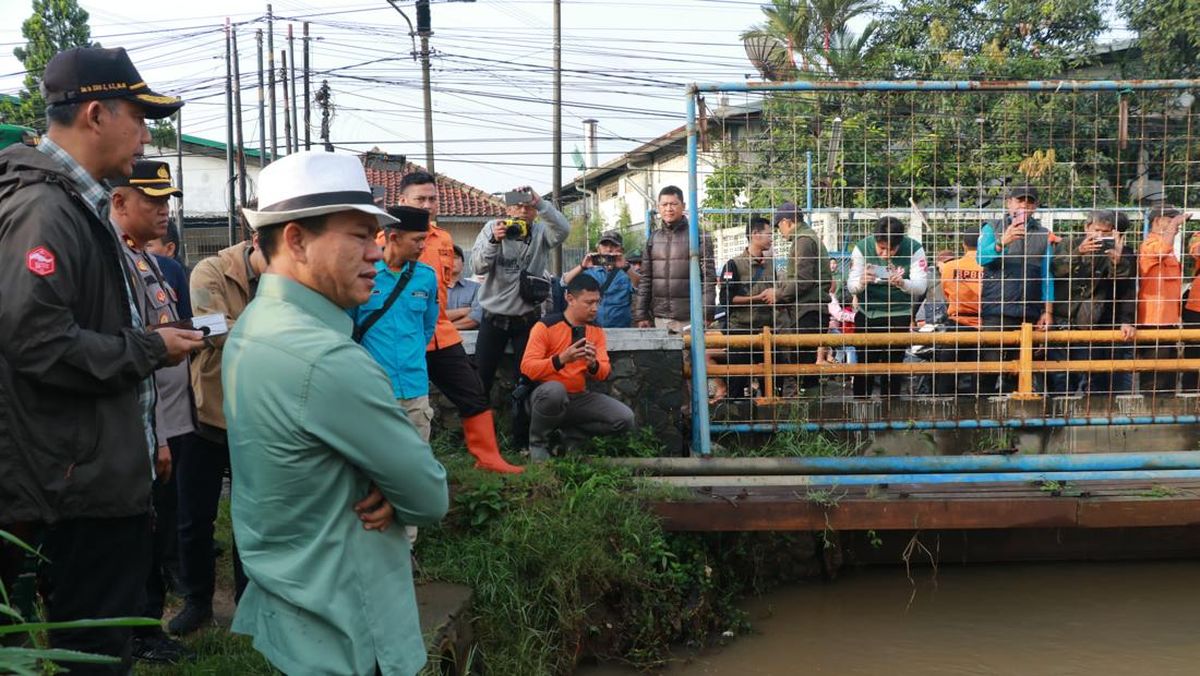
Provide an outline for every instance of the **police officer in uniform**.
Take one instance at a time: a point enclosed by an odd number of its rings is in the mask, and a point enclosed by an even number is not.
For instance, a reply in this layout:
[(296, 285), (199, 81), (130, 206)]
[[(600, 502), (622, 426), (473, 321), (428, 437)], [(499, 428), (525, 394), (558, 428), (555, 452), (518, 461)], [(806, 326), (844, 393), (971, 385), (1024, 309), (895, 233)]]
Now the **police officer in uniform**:
[[(147, 243), (165, 235), (169, 221), (169, 203), (172, 196), (182, 196), (181, 190), (172, 185), (169, 165), (165, 162), (141, 160), (135, 163), (130, 178), (113, 180), (112, 206), (110, 217), (120, 236), (131, 288), (140, 313), (149, 325), (170, 324), (181, 320), (178, 291), (167, 281), (157, 258), (147, 251)], [(147, 597), (142, 616), (161, 618), (170, 574), (167, 569), (167, 557), (178, 550), (171, 545), (177, 540), (177, 498), (172, 461), (182, 442), (195, 428), (189, 372), (189, 359), (178, 364), (158, 369), (155, 373), (155, 428), (157, 447), (154, 455), (155, 475), (153, 493), (154, 519), (153, 561), (147, 583)], [(176, 663), (188, 654), (184, 645), (167, 637), (160, 627), (136, 629), (133, 645), (133, 656), (149, 662)]]

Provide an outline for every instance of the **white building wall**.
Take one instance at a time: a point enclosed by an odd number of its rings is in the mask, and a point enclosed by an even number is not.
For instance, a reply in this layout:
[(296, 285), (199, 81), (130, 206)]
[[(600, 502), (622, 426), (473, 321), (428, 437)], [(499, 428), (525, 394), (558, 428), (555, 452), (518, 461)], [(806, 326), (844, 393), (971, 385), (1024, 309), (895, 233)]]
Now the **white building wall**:
[[(229, 189), (226, 162), (224, 158), (184, 153), (183, 160), (184, 217), (208, 216), (223, 217), (227, 214)], [(176, 171), (176, 153), (174, 148), (147, 147), (145, 158), (169, 162), (173, 175)], [(260, 170), (257, 159), (247, 158), (246, 170), (247, 178), (247, 193), (251, 198), (257, 194), (257, 178)]]

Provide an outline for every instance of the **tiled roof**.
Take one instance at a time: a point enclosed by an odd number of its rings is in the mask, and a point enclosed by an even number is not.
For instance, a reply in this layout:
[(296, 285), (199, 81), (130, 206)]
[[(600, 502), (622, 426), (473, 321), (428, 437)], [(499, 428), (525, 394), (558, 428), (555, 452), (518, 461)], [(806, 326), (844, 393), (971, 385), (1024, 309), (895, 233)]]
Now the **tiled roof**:
[[(489, 218), (505, 215), (504, 203), (482, 190), (438, 173), (436, 177), (439, 193), (439, 215), (446, 217), (466, 217)], [(421, 166), (405, 161), (400, 157), (374, 153), (366, 153), (361, 156), (366, 172), (368, 181), (372, 186), (385, 186), (385, 203), (391, 206), (398, 203), (399, 187), (402, 177), (415, 171), (424, 170)]]

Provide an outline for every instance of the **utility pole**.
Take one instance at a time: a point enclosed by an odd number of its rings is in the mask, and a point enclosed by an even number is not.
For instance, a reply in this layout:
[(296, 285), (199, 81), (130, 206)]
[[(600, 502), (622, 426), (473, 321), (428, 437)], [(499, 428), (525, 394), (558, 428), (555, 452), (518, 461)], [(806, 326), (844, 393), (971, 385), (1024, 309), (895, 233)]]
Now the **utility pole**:
[[(559, 208), (561, 195), (562, 175), (562, 77), (561, 50), (561, 0), (553, 0), (554, 88), (553, 141), (552, 201), (555, 208)], [(551, 251), (551, 270), (556, 277), (561, 277), (563, 273), (562, 249), (560, 244)]]
[(430, 5), (429, 0), (417, 0), (416, 4), (417, 18), (417, 33), (420, 39), (424, 108), (425, 144), (427, 170), (432, 174), (435, 173), (431, 86), (430, 71), (429, 39), (432, 35)]
[(305, 150), (311, 149), (311, 108), (310, 79), (310, 45), (309, 22), (303, 22), (303, 85), (304, 107), (304, 136)]
[(292, 145), (293, 151), (299, 151), (299, 132), (297, 98), (296, 62), (294, 44), (293, 24), (288, 23), (288, 62), (290, 66), (289, 74), (291, 97), (290, 101), (291, 111)]
[(264, 63), (263, 50), (263, 33), (261, 29), (256, 29), (257, 53), (257, 65), (258, 77), (257, 84), (258, 106), (259, 150), (259, 158), (260, 169), (264, 168), (267, 162), (266, 141), (266, 129), (263, 67)]
[(321, 110), (321, 121), (320, 136), (323, 142), (325, 151), (332, 153), (334, 149), (330, 141), (330, 131), (332, 119), (334, 114), (330, 88), (327, 80), (322, 82), (316, 93), (314, 98), (317, 105)]
[(273, 44), (273, 13), (272, 6), (267, 4), (267, 23), (268, 27), (267, 38), (268, 67), (269, 81), (269, 104), (268, 111), (270, 118), (269, 130), (271, 142), (271, 156), (273, 162), (278, 156), (277, 118), (276, 109), (276, 75)]
[(288, 67), (287, 52), (284, 50), (280, 50), (280, 60), (282, 65), (280, 75), (282, 86), (283, 114), (284, 122), (284, 131), (286, 151), (289, 155), (293, 152), (292, 139), (290, 105), (289, 107)]
[[(182, 121), (181, 110), (177, 110), (175, 114), (176, 138), (176, 186), (182, 191), (184, 187), (184, 181), (182, 139)], [(178, 239), (177, 256), (181, 261), (186, 263), (186, 239), (184, 227), (184, 196), (181, 191), (176, 200), (176, 219)]]
[(227, 16), (225, 26), (226, 50), (226, 78), (225, 83), (227, 128), (226, 143), (226, 160), (227, 170), (226, 191), (228, 196), (227, 205), (227, 220), (228, 238), (230, 247), (234, 242), (235, 223), (234, 216), (235, 209), (234, 168), (233, 150), (234, 138), (233, 128), (232, 57), (231, 22)]
[[(240, 206), (245, 207), (247, 203), (247, 184), (246, 180), (244, 146), (239, 55), (236, 24), (231, 29), (233, 79), (232, 80), (234, 115), (235, 142), (237, 147), (236, 158), (238, 185), (238, 202)], [(239, 241), (246, 239), (247, 233), (241, 231)]]

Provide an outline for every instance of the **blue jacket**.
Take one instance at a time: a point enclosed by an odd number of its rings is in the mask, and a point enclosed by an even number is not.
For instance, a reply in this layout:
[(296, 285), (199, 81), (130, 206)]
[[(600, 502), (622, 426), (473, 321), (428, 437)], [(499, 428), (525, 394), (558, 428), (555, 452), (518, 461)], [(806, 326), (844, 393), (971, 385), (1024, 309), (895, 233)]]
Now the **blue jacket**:
[[(415, 266), (412, 277), (390, 309), (363, 337), (362, 345), (383, 368), (392, 384), (394, 396), (398, 399), (408, 399), (427, 395), (429, 383), (425, 358), (426, 347), (433, 338), (438, 316), (437, 279), (433, 268), (423, 263), (411, 262), (407, 266)], [(368, 315), (383, 306), (402, 274), (389, 270), (386, 264), (381, 261), (376, 264), (377, 275), (371, 297), (366, 303), (349, 312), (356, 326), (364, 322)]]
[[(596, 319), (594, 323), (598, 326), (605, 328), (632, 328), (632, 303), (634, 290), (631, 280), (626, 272), (619, 270), (613, 270), (614, 278), (612, 282), (602, 295)], [(603, 287), (608, 278), (609, 271), (602, 267), (590, 267), (582, 272), (592, 277)]]

